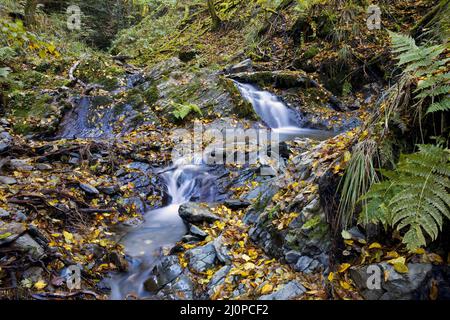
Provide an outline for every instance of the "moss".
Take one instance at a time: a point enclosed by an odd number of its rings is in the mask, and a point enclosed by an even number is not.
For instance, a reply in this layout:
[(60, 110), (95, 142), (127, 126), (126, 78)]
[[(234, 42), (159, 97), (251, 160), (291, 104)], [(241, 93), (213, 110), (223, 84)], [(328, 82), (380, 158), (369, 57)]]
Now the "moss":
[(154, 105), (158, 100), (159, 98), (159, 93), (158, 89), (156, 85), (153, 85), (144, 92), (144, 96), (146, 103), (150, 106)]
[(321, 50), (317, 47), (315, 46), (311, 46), (304, 54), (303, 57), (306, 61), (307, 60), (314, 58), (320, 51)]

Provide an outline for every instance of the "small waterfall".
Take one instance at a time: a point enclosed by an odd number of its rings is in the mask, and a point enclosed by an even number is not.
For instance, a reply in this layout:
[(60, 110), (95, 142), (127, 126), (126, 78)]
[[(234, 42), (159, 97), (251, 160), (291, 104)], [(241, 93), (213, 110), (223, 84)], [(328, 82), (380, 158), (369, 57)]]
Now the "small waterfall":
[(285, 104), (280, 98), (270, 92), (258, 89), (257, 87), (251, 84), (241, 83), (234, 81), (237, 87), (242, 94), (243, 98), (250, 102), (261, 119), (273, 132), (278, 133), (281, 141), (285, 141), (297, 137), (301, 137), (317, 139), (319, 140), (326, 139), (332, 136), (331, 132), (326, 131), (304, 128), (301, 127), (301, 123), (299, 115)]
[(152, 267), (160, 253), (161, 248), (175, 244), (186, 234), (186, 226), (178, 214), (179, 207), (184, 203), (195, 200), (207, 202), (213, 202), (216, 196), (215, 177), (207, 171), (207, 167), (202, 165), (198, 160), (193, 162), (186, 159), (180, 159), (171, 167), (160, 172), (166, 184), (168, 193), (171, 198), (171, 204), (164, 208), (150, 211), (144, 216), (145, 222), (130, 232), (122, 239), (121, 243), (125, 248), (127, 255), (133, 259), (128, 273), (114, 275), (110, 281), (111, 289), (111, 299), (116, 300), (126, 299), (129, 294), (143, 299), (151, 295), (145, 291), (143, 284), (149, 278)]

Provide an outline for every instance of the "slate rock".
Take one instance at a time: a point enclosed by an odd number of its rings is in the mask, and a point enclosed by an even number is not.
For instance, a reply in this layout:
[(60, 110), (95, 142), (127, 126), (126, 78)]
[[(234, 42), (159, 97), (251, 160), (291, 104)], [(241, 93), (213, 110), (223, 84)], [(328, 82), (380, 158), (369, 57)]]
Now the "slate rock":
[(189, 261), (189, 265), (190, 269), (194, 271), (199, 273), (204, 272), (214, 267), (217, 258), (215, 246), (211, 243), (206, 244), (206, 245), (192, 249), (186, 252), (186, 256), (188, 257)]
[(190, 223), (201, 223), (206, 222), (211, 223), (222, 219), (213, 213), (210, 209), (197, 203), (187, 203), (180, 206), (179, 210), (179, 214), (182, 219)]
[(296, 281), (292, 281), (282, 286), (281, 288), (274, 292), (268, 295), (261, 296), (258, 300), (291, 300), (295, 298), (297, 298), (304, 294), (306, 290), (301, 284)]

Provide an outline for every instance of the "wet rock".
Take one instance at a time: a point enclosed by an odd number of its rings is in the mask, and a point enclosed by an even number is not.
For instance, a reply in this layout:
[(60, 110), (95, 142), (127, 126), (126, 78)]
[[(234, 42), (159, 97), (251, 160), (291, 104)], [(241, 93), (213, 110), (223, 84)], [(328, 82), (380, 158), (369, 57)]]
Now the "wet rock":
[(148, 210), (145, 209), (147, 209), (146, 205), (142, 200), (141, 198), (137, 197), (131, 197), (133, 198), (128, 198), (124, 200), (124, 204), (131, 207), (134, 207), (138, 213), (143, 214)]
[(309, 274), (314, 272), (321, 266), (320, 262), (307, 256), (303, 256), (298, 259), (298, 260), (294, 267), (295, 271), (302, 272), (306, 274)]
[(208, 235), (207, 233), (196, 226), (195, 225), (191, 225), (190, 224), (189, 229), (190, 234), (201, 239), (203, 239), (207, 237)]
[(166, 297), (172, 300), (190, 300), (194, 299), (194, 286), (192, 280), (186, 274), (182, 274), (171, 283), (164, 287), (162, 291), (158, 293), (159, 296)]
[[(355, 284), (364, 298), (370, 300), (416, 300), (427, 296), (428, 292), (423, 292), (428, 286), (432, 276), (433, 266), (430, 264), (408, 263), (408, 273), (402, 274), (396, 272), (392, 265), (385, 263), (382, 263), (350, 269), (350, 275)], [(376, 284), (374, 276), (377, 272), (380, 276), (379, 282), (381, 286), (378, 288), (369, 286)], [(387, 275), (386, 280), (384, 275)]]
[(128, 262), (123, 255), (120, 254), (116, 252), (111, 252), (108, 256), (109, 261), (117, 267), (120, 272), (125, 272), (127, 271), (129, 267), (129, 263)]
[(13, 140), (11, 135), (8, 132), (4, 131), (5, 132), (0, 132), (0, 153), (5, 151), (9, 149), (12, 144)]
[(26, 233), (16, 239), (11, 245), (11, 248), (28, 254), (34, 259), (37, 260), (43, 257), (45, 253), (43, 248), (29, 235)]
[(296, 264), (298, 260), (299, 260), (302, 255), (301, 253), (293, 250), (291, 250), (285, 254), (285, 259), (288, 264)]
[(251, 204), (252, 203), (248, 201), (234, 200), (226, 200), (224, 203), (225, 206), (232, 210), (237, 210), (244, 209), (250, 206)]
[(197, 203), (188, 203), (182, 205), (179, 209), (179, 214), (182, 219), (190, 223), (199, 223), (206, 222), (211, 223), (222, 219), (213, 213), (209, 208)]
[(215, 292), (215, 288), (221, 285), (225, 282), (226, 277), (231, 269), (231, 266), (224, 266), (215, 273), (208, 284), (207, 287), (209, 297), (213, 296)]
[(99, 193), (98, 189), (93, 186), (89, 184), (84, 183), (80, 183), (80, 188), (88, 194), (91, 195), (98, 195)]
[(155, 294), (160, 290), (160, 287), (158, 283), (157, 277), (154, 275), (151, 276), (151, 277), (144, 282), (144, 288), (147, 292)]
[(291, 300), (295, 298), (297, 298), (303, 295), (306, 291), (306, 290), (301, 284), (296, 281), (292, 281), (284, 285), (278, 290), (268, 295), (261, 296), (258, 300)]
[(196, 272), (200, 273), (212, 268), (215, 264), (217, 256), (215, 246), (211, 243), (206, 244), (206, 245), (192, 249), (186, 252), (186, 254), (189, 259), (189, 265), (190, 269)]
[(26, 227), (23, 224), (14, 222), (9, 223), (5, 223), (1, 221), (0, 222), (0, 246), (11, 243), (24, 233), (26, 231)]
[(0, 184), (12, 185), (17, 184), (17, 180), (15, 178), (3, 176), (0, 176)]
[(162, 258), (162, 259), (155, 268), (153, 272), (156, 276), (156, 278), (158, 289), (163, 287), (174, 280), (181, 275), (184, 269), (180, 266), (179, 261), (177, 256), (168, 256)]

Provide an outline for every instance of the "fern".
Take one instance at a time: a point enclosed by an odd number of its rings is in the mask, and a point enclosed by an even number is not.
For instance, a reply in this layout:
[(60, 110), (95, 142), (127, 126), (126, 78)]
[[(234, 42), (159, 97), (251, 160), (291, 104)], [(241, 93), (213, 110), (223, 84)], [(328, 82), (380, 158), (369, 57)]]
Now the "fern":
[(447, 67), (450, 61), (450, 58), (439, 59), (446, 49), (445, 45), (421, 46), (416, 45), (415, 40), (411, 37), (390, 32), (392, 43), (393, 53), (397, 54), (398, 65), (404, 68), (403, 73), (418, 81), (417, 88), (414, 92), (419, 104), (422, 104), (426, 99), (430, 99), (430, 104), (427, 110), (427, 113), (450, 111), (449, 97), (450, 87), (450, 74)]
[(197, 105), (193, 104), (185, 104), (173, 103), (174, 111), (173, 109), (172, 114), (176, 119), (180, 120), (184, 120), (191, 112), (195, 112), (200, 115), (202, 116), (203, 115), (201, 110)]
[(364, 217), (372, 222), (380, 222), (386, 226), (392, 226), (399, 230), (405, 230), (403, 241), (409, 250), (413, 251), (418, 248), (427, 245), (426, 237), (435, 240), (442, 229), (444, 216), (450, 219), (450, 150), (431, 145), (419, 145), (420, 152), (409, 155), (402, 155), (396, 171), (381, 171), (387, 179), (382, 182), (374, 184), (369, 191), (362, 199), (367, 202), (363, 209)]

